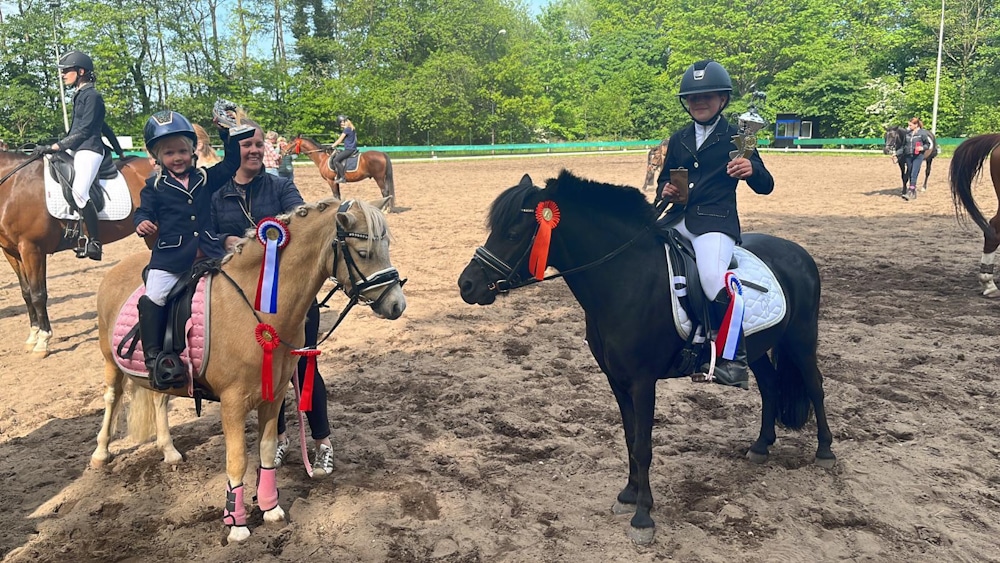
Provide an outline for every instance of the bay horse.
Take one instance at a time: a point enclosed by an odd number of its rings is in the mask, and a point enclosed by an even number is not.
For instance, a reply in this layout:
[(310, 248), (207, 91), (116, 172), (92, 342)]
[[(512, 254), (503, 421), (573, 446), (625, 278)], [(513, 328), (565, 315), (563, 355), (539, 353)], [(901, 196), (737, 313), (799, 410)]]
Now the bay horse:
[[(275, 218), (288, 226), (289, 240), (280, 257), (277, 314), (256, 313), (246, 297), (256, 292), (264, 251), (252, 230), (223, 260), (221, 274), (215, 274), (210, 298), (211, 332), (206, 334), (209, 352), (204, 378), (197, 381), (221, 402), (221, 419), (226, 446), (227, 504), (224, 522), (230, 526), (229, 541), (242, 541), (251, 535), (246, 524), (242, 485), (246, 468), (245, 422), (249, 411), (256, 409), (258, 418), (260, 466), (257, 494), (266, 522), (280, 522), (285, 515), (278, 503), (273, 464), (277, 443), (277, 418), (286, 387), (299, 359), (290, 353), (303, 345), (306, 313), (324, 281), (333, 276), (352, 301), (368, 304), (377, 316), (397, 320), (406, 308), (401, 281), (390, 260), (388, 226), (379, 208), (384, 202), (370, 203), (330, 200), (301, 206), (289, 214)], [(142, 283), (141, 271), (150, 259), (147, 252), (130, 256), (110, 270), (97, 291), (100, 349), (104, 357), (105, 413), (90, 465), (100, 469), (111, 459), (108, 447), (123, 391), (124, 374), (113, 359), (112, 338), (116, 318), (132, 292)], [(130, 436), (140, 441), (155, 435), (165, 463), (177, 464), (183, 459), (172, 443), (167, 417), (168, 394), (151, 392), (145, 378), (133, 378), (134, 393), (128, 415)], [(263, 343), (255, 333), (261, 321), (273, 327), (281, 343), (273, 352), (273, 400), (262, 400)], [(188, 389), (166, 391), (179, 396)]]
[[(901, 195), (905, 196), (907, 192), (911, 173), (912, 158), (904, 154), (906, 147), (906, 137), (909, 132), (907, 128), (898, 126), (887, 128), (884, 138), (883, 154), (893, 155), (893, 159), (899, 165), (902, 181), (902, 188)], [(922, 191), (926, 191), (933, 160), (940, 152), (940, 148), (933, 133), (927, 132), (934, 147), (931, 152), (925, 156), (925, 165)]]
[[(0, 184), (0, 248), (15, 272), (27, 310), (30, 329), (23, 348), (35, 357), (44, 359), (48, 354), (52, 330), (47, 308), (47, 255), (72, 248), (76, 240), (68, 240), (65, 234), (75, 221), (56, 219), (47, 211), (44, 178), (46, 160), (40, 158), (28, 163), (32, 157), (16, 152), (0, 152), (0, 178), (5, 177), (21, 165), (26, 165)], [(140, 203), (140, 192), (152, 168), (147, 158), (126, 157), (115, 164), (128, 183), (133, 213)], [(118, 221), (99, 221), (99, 239), (105, 244), (120, 240), (135, 233), (131, 212), (126, 218)]]
[[(956, 149), (951, 162), (949, 174), (953, 202), (959, 214), (963, 208), (984, 233), (983, 253), (978, 276), (983, 296), (990, 298), (1000, 298), (1000, 292), (994, 280), (994, 268), (997, 248), (1000, 244), (1000, 149), (1000, 134), (985, 134), (964, 140)], [(981, 174), (983, 165), (988, 157), (990, 164), (990, 175), (998, 202), (998, 210), (988, 222), (972, 197), (972, 183)]]
[[(395, 192), (392, 163), (386, 153), (378, 151), (369, 150), (360, 152), (355, 170), (345, 172), (345, 178), (348, 183), (361, 181), (367, 178), (372, 178), (378, 186), (384, 199), (389, 197), (387, 207), (382, 210), (391, 212), (396, 210), (395, 201)], [(285, 147), (281, 154), (284, 156), (288, 154), (306, 154), (318, 168), (322, 178), (327, 182), (331, 189), (333, 197), (340, 199), (341, 195), (339, 185), (336, 181), (337, 174), (330, 164), (331, 149), (324, 147), (312, 139), (298, 134), (295, 139)]]
[[(629, 535), (637, 545), (652, 542), (656, 525), (650, 515), (653, 503), (648, 474), (651, 460), (656, 380), (685, 376), (676, 365), (685, 342), (674, 326), (665, 244), (655, 223), (657, 213), (638, 189), (579, 179), (564, 170), (557, 179), (550, 179), (544, 188), (535, 187), (528, 175), (496, 198), (489, 212), (490, 235), (458, 279), (461, 296), (469, 304), (492, 305), (498, 294), (536, 282), (547, 265), (556, 268), (585, 312), (587, 342), (596, 361), (606, 375), (620, 410), (629, 460), (628, 482), (618, 495), (613, 510), (616, 514), (633, 513)], [(749, 449), (748, 458), (757, 463), (765, 462), (775, 438), (775, 420), (792, 429), (802, 428), (814, 408), (818, 427), (817, 465), (833, 466), (832, 435), (826, 419), (822, 376), (817, 366), (818, 314), (821, 283), (816, 263), (804, 249), (793, 242), (768, 235), (751, 233), (743, 236), (743, 247), (757, 255), (774, 273), (787, 297), (787, 312), (780, 322), (747, 338), (746, 350), (762, 397), (762, 416), (759, 436)], [(535, 214), (545, 216), (544, 207), (557, 208), (557, 224), (546, 233)], [(535, 262), (535, 238), (549, 239), (547, 259)]]
[(658, 173), (662, 167), (666, 157), (667, 153), (668, 140), (665, 139), (657, 146), (649, 150), (647, 154), (647, 158), (646, 175), (641, 189), (646, 190), (647, 186), (652, 185), (653, 189), (656, 189), (656, 178)]

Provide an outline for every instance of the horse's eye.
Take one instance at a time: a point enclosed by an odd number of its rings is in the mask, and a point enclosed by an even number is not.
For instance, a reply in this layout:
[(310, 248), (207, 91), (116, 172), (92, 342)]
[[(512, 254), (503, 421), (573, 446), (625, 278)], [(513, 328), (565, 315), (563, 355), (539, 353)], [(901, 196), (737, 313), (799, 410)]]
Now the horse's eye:
[(358, 256), (363, 259), (368, 257), (368, 253), (369, 254), (367, 250), (359, 250), (358, 252)]

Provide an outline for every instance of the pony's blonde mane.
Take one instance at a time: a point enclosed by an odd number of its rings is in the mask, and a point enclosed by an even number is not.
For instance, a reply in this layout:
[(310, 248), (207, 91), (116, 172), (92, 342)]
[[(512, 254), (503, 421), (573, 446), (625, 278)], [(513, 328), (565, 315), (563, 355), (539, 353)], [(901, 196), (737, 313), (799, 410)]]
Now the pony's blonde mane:
[[(375, 253), (378, 249), (375, 243), (390, 236), (387, 222), (384, 215), (377, 208), (362, 200), (353, 200), (360, 208), (368, 226), (368, 235), (366, 251)], [(331, 208), (336, 210), (342, 202), (335, 198), (329, 198), (313, 203), (306, 203), (296, 208), (289, 213), (275, 216), (275, 219), (286, 225), (290, 225), (294, 221), (294, 217), (307, 217), (311, 211), (315, 210), (322, 213)], [(221, 264), (225, 265), (237, 254), (242, 254), (245, 245), (249, 243), (257, 244), (256, 227), (251, 227), (246, 230), (243, 237), (235, 244), (234, 249), (223, 257)]]

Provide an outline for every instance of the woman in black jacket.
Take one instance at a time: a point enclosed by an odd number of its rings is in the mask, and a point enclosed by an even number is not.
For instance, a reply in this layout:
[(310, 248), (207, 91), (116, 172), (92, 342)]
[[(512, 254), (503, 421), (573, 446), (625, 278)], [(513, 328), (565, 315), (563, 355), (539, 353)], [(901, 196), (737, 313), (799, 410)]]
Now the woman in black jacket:
[[(266, 173), (263, 162), (265, 147), (263, 132), (259, 126), (248, 123), (256, 129), (253, 136), (239, 143), (241, 164), (233, 178), (212, 197), (212, 218), (215, 229), (227, 249), (231, 251), (240, 239), (263, 218), (288, 213), (304, 203), (298, 189), (290, 180)], [(306, 414), (315, 444), (315, 451), (313, 463), (314, 477), (323, 477), (333, 472), (333, 454), (328, 416), (326, 387), (317, 367), (312, 394), (312, 407)], [(287, 438), (284, 405), (283, 401), (278, 420), (278, 442), (274, 463), (275, 468), (282, 466), (291, 441)], [(305, 329), (305, 347), (315, 347), (318, 339), (319, 319), (319, 304), (315, 299), (307, 314)], [(297, 365), (300, 387), (306, 374), (307, 359), (302, 357)]]

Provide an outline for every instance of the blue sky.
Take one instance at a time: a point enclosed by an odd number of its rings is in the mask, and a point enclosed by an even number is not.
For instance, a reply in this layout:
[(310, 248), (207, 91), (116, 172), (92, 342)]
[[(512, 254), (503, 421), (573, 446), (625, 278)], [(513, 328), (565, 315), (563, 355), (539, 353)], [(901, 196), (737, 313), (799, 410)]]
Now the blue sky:
[(529, 8), (529, 13), (536, 16), (541, 13), (541, 8), (549, 3), (549, 0), (526, 0)]

